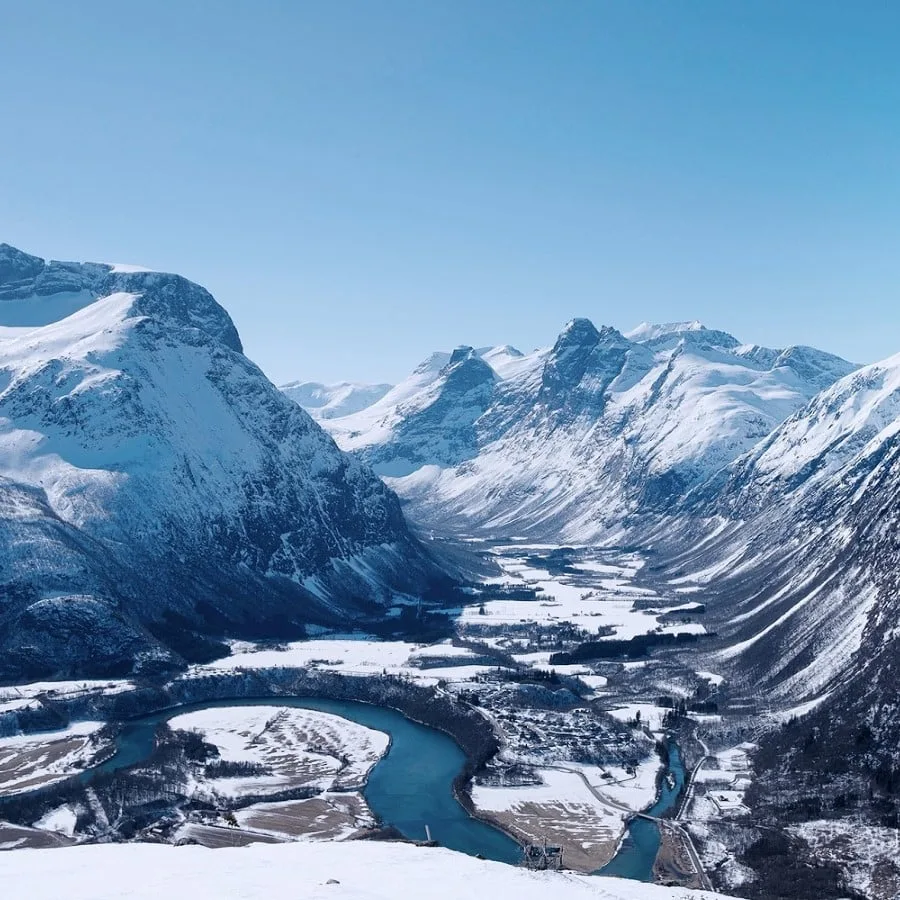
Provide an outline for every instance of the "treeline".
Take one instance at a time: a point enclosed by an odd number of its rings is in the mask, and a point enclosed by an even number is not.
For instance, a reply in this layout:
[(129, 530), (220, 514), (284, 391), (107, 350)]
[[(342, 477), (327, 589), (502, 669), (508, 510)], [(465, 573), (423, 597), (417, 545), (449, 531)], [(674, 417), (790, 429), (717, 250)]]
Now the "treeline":
[(682, 632), (677, 634), (669, 633), (652, 633), (636, 636), (628, 640), (615, 639), (583, 642), (573, 649), (552, 654), (549, 661), (551, 665), (566, 665), (593, 660), (630, 659), (646, 657), (652, 649), (663, 647), (679, 647), (697, 643), (700, 637), (709, 637), (713, 635)]

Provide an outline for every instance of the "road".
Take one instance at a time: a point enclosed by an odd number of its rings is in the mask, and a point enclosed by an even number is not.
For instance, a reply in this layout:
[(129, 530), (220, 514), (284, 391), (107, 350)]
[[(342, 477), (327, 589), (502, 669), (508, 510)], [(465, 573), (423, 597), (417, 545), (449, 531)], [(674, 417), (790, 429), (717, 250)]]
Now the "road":
[(682, 818), (689, 805), (694, 793), (696, 777), (707, 760), (711, 758), (708, 754), (708, 748), (701, 742), (706, 754), (697, 763), (692, 770), (688, 779), (682, 801), (676, 814), (673, 825), (682, 835), (696, 872), (704, 889), (713, 890), (712, 885), (703, 868), (688, 830), (679, 822)]
[(674, 818), (677, 820), (681, 819), (688, 806), (693, 795), (696, 777), (700, 770), (707, 760), (713, 758), (708, 755), (704, 755), (696, 764), (688, 777), (685, 788), (679, 808)]
[(675, 821), (670, 821), (671, 826), (680, 833), (690, 856), (692, 864), (700, 882), (702, 889), (709, 890), (713, 890), (713, 886), (705, 872), (687, 829), (679, 823)]

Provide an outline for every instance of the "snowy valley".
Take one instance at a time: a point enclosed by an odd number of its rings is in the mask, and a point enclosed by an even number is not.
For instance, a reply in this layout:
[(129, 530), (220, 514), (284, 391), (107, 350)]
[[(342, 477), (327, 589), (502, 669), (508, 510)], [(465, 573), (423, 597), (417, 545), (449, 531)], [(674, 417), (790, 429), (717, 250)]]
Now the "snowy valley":
[(501, 896), (714, 897), (887, 900), (900, 891), (895, 845), (900, 804), (897, 595), (898, 359), (863, 368), (812, 347), (768, 349), (693, 322), (642, 326), (627, 334), (574, 318), (548, 348), (466, 347), (431, 354), (399, 385), (297, 381), (277, 389), (245, 355), (230, 317), (203, 288), (177, 276), (106, 264), (49, 262), (0, 244), (0, 850), (4, 882), (42, 884), (35, 871), (70, 873), (72, 896), (98, 896), (86, 874), (97, 859), (120, 879), (131, 869), (148, 897), (193, 877), (199, 896), (220, 896), (225, 882), (260, 897), (290, 868), (304, 896), (459, 896), (468, 878)]

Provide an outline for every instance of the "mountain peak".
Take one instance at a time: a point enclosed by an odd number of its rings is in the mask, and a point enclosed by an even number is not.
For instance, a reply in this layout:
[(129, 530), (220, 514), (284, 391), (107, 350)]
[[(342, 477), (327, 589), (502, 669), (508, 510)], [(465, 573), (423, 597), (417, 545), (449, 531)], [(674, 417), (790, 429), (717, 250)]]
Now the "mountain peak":
[(34, 277), (41, 272), (45, 264), (44, 260), (40, 258), (27, 253), (7, 243), (0, 243), (0, 286)]
[(442, 351), (436, 351), (417, 365), (413, 371), (413, 375), (425, 375), (431, 373), (436, 374), (448, 364), (450, 360), (450, 354)]
[(136, 295), (130, 315), (140, 315), (172, 324), (200, 329), (237, 352), (242, 352), (241, 340), (229, 315), (204, 288), (179, 275), (152, 271), (133, 266), (46, 260), (4, 243), (0, 245), (0, 325), (25, 327), (41, 327), (66, 318), (100, 298), (122, 292)]
[(460, 345), (453, 350), (449, 360), (448, 365), (452, 366), (460, 362), (473, 356), (475, 352), (471, 346), (465, 345)]
[(138, 295), (132, 308), (134, 313), (177, 325), (199, 329), (240, 354), (244, 351), (237, 331), (228, 313), (205, 288), (181, 276), (173, 274), (141, 270), (131, 271), (109, 272), (108, 276), (95, 286), (101, 296), (121, 291)]
[(589, 370), (604, 373), (603, 380), (607, 381), (620, 370), (628, 351), (634, 345), (615, 329), (605, 325), (599, 330), (587, 318), (576, 318), (569, 322), (559, 336), (545, 364), (542, 378), (543, 390), (551, 393), (566, 392), (578, 385)]
[(524, 356), (523, 352), (509, 344), (494, 346), (488, 346), (477, 349), (476, 353), (481, 357), (501, 355), (513, 358), (520, 358)]
[(837, 380), (849, 374), (859, 367), (833, 354), (803, 345), (795, 345), (782, 350), (774, 362), (773, 367), (787, 367), (794, 371), (799, 377), (821, 389), (827, 388)]
[(677, 342), (681, 341), (701, 349), (712, 349), (732, 351), (741, 346), (740, 341), (729, 333), (715, 329), (710, 329), (697, 320), (685, 322), (678, 322), (659, 324), (643, 323), (627, 333), (626, 338), (634, 342), (656, 347), (673, 345)]
[(587, 318), (579, 317), (571, 320), (567, 323), (557, 339), (554, 350), (567, 346), (594, 346), (600, 339), (600, 333), (591, 321)]

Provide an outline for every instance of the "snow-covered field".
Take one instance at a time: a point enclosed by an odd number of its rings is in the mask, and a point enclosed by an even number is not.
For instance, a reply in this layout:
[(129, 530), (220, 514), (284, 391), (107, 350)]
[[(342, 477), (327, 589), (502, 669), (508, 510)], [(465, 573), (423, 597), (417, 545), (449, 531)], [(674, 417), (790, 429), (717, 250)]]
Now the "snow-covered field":
[(100, 722), (78, 722), (61, 731), (0, 738), (0, 796), (33, 789), (57, 782), (79, 772), (101, 749), (95, 738), (96, 732), (103, 726)]
[(596, 871), (613, 857), (622, 834), (625, 821), (630, 815), (651, 805), (656, 795), (656, 777), (661, 763), (655, 757), (643, 762), (632, 774), (618, 767), (600, 767), (568, 761), (553, 767), (541, 767), (534, 770), (544, 783), (537, 785), (509, 786), (475, 785), (471, 794), (475, 807), (505, 827), (534, 842), (546, 841), (562, 844), (566, 849), (565, 862), (568, 867), (587, 872)]
[[(486, 599), (484, 603), (463, 608), (459, 618), (461, 627), (472, 626), (501, 629), (507, 626), (531, 623), (550, 626), (568, 622), (590, 633), (604, 632), (601, 637), (624, 640), (655, 631), (674, 633), (684, 632), (705, 633), (705, 626), (695, 622), (661, 624), (658, 617), (664, 612), (677, 611), (690, 612), (678, 597), (664, 598), (648, 588), (634, 584), (634, 578), (644, 563), (636, 554), (599, 554), (592, 558), (591, 551), (583, 550), (567, 574), (554, 575), (530, 561), (525, 554), (543, 551), (547, 547), (510, 546), (496, 548), (495, 560), (503, 571), (503, 577), (494, 580), (507, 585), (531, 588), (537, 591), (535, 600)], [(639, 599), (643, 608), (634, 608)]]
[[(455, 648), (448, 643), (429, 645), (421, 645), (400, 641), (382, 641), (375, 639), (333, 639), (324, 638), (290, 643), (283, 649), (257, 650), (250, 648), (206, 665), (193, 667), (190, 674), (196, 675), (240, 669), (289, 668), (307, 668), (339, 672), (346, 675), (363, 676), (379, 676), (384, 675), (403, 676), (424, 685), (435, 685), (441, 680), (465, 681), (489, 670), (495, 665), (482, 664), (466, 665), (466, 660), (472, 655), (462, 648)], [(433, 665), (433, 659), (445, 656), (450, 664), (444, 667)], [(429, 667), (421, 667), (427, 658)]]
[(512, 787), (500, 787), (477, 785), (473, 788), (472, 798), (476, 808), (518, 835), (534, 843), (544, 840), (566, 846), (565, 862), (567, 866), (589, 872), (601, 868), (614, 854), (626, 812), (600, 799), (577, 771), (538, 768), (537, 772), (544, 784)]
[(195, 846), (177, 847), (147, 844), (97, 845), (54, 851), (28, 850), (4, 855), (0, 867), (5, 895), (40, 900), (157, 900), (162, 897), (196, 900), (267, 900), (296, 897), (310, 900), (452, 900), (472, 896), (523, 900), (715, 900), (723, 895), (648, 885), (638, 882), (551, 872), (535, 872), (487, 861), (482, 861), (438, 848), (421, 848), (394, 843), (345, 842), (257, 845), (236, 849), (211, 850)]
[(663, 716), (671, 710), (649, 703), (633, 702), (619, 705), (610, 710), (610, 714), (618, 720), (623, 722), (638, 721), (655, 733), (661, 733)]
[(172, 729), (196, 731), (218, 748), (221, 760), (232, 763), (249, 763), (261, 768), (264, 773), (202, 779), (197, 789), (202, 792), (227, 797), (269, 794), (303, 786), (315, 787), (320, 790), (360, 787), (369, 771), (388, 749), (388, 735), (343, 718), (320, 711), (276, 706), (236, 706), (202, 710), (174, 717), (169, 723)]
[(236, 812), (235, 817), (242, 829), (294, 840), (342, 840), (358, 832), (361, 827), (374, 825), (375, 819), (368, 807), (362, 794), (357, 792), (324, 793), (310, 799), (277, 803), (257, 803)]
[(126, 680), (74, 680), (70, 681), (48, 681), (12, 686), (0, 686), (0, 713), (28, 708), (39, 708), (39, 697), (44, 696), (54, 700), (71, 699), (91, 694), (111, 695), (134, 689), (134, 682)]
[(77, 819), (76, 811), (70, 805), (62, 805), (51, 810), (34, 823), (34, 827), (43, 830), (51, 831), (71, 837), (74, 833)]

